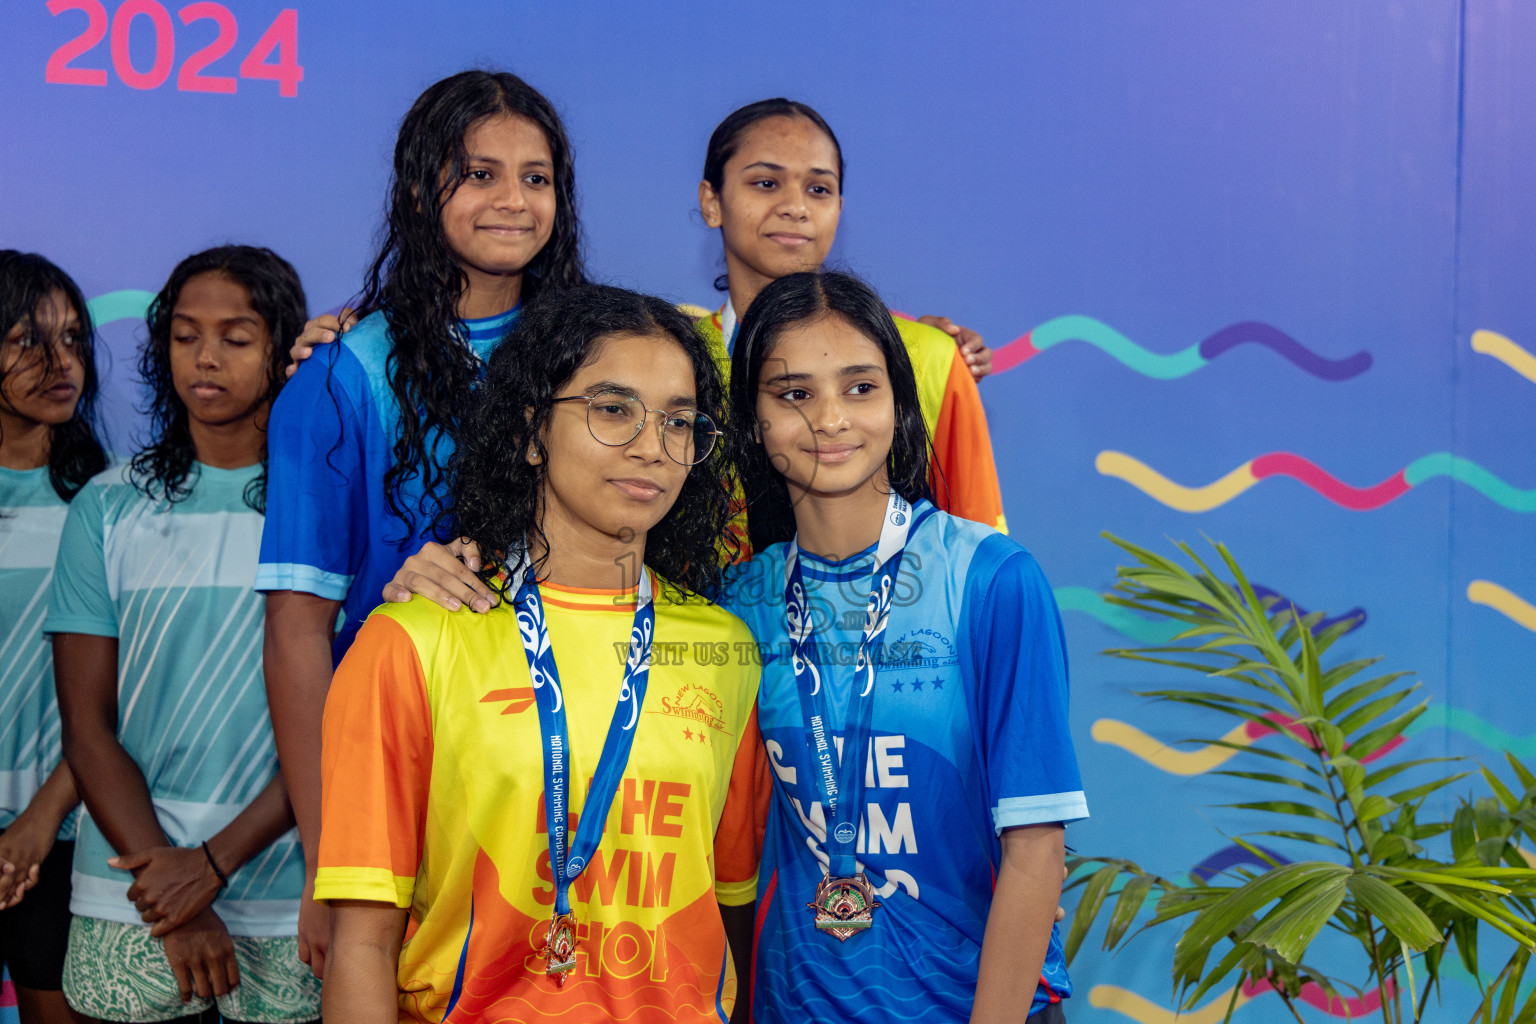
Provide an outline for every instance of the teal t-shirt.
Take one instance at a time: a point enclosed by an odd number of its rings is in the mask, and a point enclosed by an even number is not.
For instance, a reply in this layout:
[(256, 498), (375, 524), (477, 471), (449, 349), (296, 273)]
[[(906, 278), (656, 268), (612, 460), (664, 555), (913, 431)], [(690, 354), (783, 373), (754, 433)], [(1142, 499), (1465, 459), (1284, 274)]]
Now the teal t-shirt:
[[(244, 503), (245, 488), (260, 474), (260, 465), (228, 471), (195, 463), (191, 495), (174, 504), (148, 498), (128, 481), (123, 470), (109, 471), (90, 481), (72, 501), (59, 545), (47, 632), (115, 636), (118, 640), (118, 739), (145, 777), (161, 827), (176, 845), (195, 846), (220, 831), (264, 789), (278, 768), (262, 673), (264, 597), (252, 590), (264, 517)], [(291, 830), (234, 872), (214, 908), (234, 936), (294, 935), (305, 872), (296, 830)], [(87, 812), (83, 813), (75, 852), (71, 912), (135, 925), (143, 922), (125, 895), (132, 877), (105, 864), (114, 852)]]
[[(23, 471), (0, 468), (0, 829), (8, 827), (28, 804), (61, 759), (61, 734), (52, 670), (51, 645), (43, 630), (56, 552), (68, 505), (54, 490), (46, 467)], [(72, 813), (65, 821), (57, 837), (67, 841), (75, 838), (76, 816)]]

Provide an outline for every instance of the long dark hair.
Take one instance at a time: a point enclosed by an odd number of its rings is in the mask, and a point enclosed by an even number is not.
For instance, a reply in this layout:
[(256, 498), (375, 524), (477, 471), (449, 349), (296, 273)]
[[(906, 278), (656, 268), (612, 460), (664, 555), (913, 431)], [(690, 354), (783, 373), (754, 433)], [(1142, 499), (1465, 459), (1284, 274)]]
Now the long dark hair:
[(795, 535), (794, 511), (785, 479), (770, 461), (763, 445), (754, 439), (758, 390), (764, 366), (782, 333), (798, 324), (834, 315), (842, 317), (882, 351), (895, 405), (895, 429), (887, 464), (890, 486), (907, 501), (933, 500), (928, 480), (929, 442), (921, 412), (915, 376), (904, 345), (887, 308), (872, 288), (853, 276), (839, 271), (800, 272), (774, 280), (759, 294), (741, 322), (732, 363), (729, 404), (733, 412), (728, 438), (748, 506), (748, 532), (754, 552)]
[[(0, 337), (18, 325), (37, 343), (33, 346), (43, 367), (38, 386), (45, 384), (56, 368), (58, 355), (50, 339), (43, 337), (45, 325), (37, 320), (40, 306), (52, 292), (61, 292), (79, 319), (80, 329), (74, 356), (83, 366), (83, 382), (73, 416), (67, 422), (52, 427), (49, 438), (48, 467), (51, 486), (63, 501), (70, 501), (88, 479), (107, 467), (97, 404), (99, 384), (95, 358), (95, 336), (87, 302), (77, 284), (61, 269), (41, 255), (6, 249), (0, 251)], [(0, 380), (37, 365), (33, 359), (22, 358), (7, 371), (0, 371)]]
[[(807, 104), (781, 97), (777, 97), (754, 102), (735, 110), (719, 123), (711, 135), (707, 148), (702, 175), (718, 195), (723, 190), (725, 165), (736, 153), (746, 132), (758, 122), (774, 116), (799, 117), (809, 120), (828, 137), (837, 152), (839, 192), (843, 189), (844, 161), (840, 144), (831, 127), (819, 113)], [(728, 289), (728, 276), (723, 274), (715, 279), (714, 286), (720, 292)]]
[[(539, 437), (561, 391), (591, 356), (598, 340), (614, 334), (665, 334), (685, 350), (693, 366), (698, 409), (721, 423), (724, 390), (709, 348), (683, 313), (660, 299), (608, 286), (586, 285), (551, 296), (526, 310), (507, 340), (492, 353), (485, 380), (477, 390), (462, 439), (451, 462), (454, 529), (476, 542), (487, 563), (481, 575), (508, 595), (515, 582), (496, 577), (505, 568), (504, 557), (526, 544), (536, 550), (545, 547), (539, 512), (548, 455)], [(729, 501), (724, 446), (717, 445), (710, 457), (690, 470), (671, 509), (647, 537), (645, 562), (670, 584), (697, 593), (715, 593), (720, 580), (720, 547), (727, 523)]]
[[(213, 248), (187, 257), (175, 267), (164, 287), (152, 301), (147, 315), (148, 337), (140, 351), (139, 371), (149, 396), (144, 412), (151, 417), (151, 442), (132, 459), (129, 477), (144, 494), (174, 503), (190, 495), (192, 483), (188, 479), (195, 456), (186, 407), (175, 389), (170, 359), (172, 316), (183, 287), (194, 277), (207, 273), (220, 274), (247, 289), (252, 307), (266, 324), (271, 345), (267, 368), (267, 400), (275, 400), (285, 381), (290, 349), (307, 319), (306, 298), (297, 272), (287, 261), (267, 248), (237, 245)], [(261, 474), (246, 487), (245, 504), (260, 512), (265, 512), (267, 455), (263, 445)]]
[[(385, 474), (387, 507), (415, 530), (415, 513), (443, 504), (436, 499), (446, 477), (428, 442), (434, 430), (458, 441), (465, 400), (481, 373), (478, 361), (466, 343), (456, 310), (468, 279), (449, 246), (441, 225), (441, 208), (464, 180), (467, 163), (465, 137), (486, 118), (509, 114), (532, 120), (545, 134), (554, 161), (555, 219), (550, 239), (523, 272), (522, 297), (525, 303), (548, 291), (585, 282), (575, 196), (574, 159), (562, 122), (549, 100), (511, 73), (469, 70), (439, 81), (423, 92), (402, 121), (396, 145), (383, 242), (373, 262), (358, 306), (363, 313), (382, 310), (390, 330), (389, 382), (399, 409), (399, 429), (393, 443), (393, 463)], [(403, 483), (420, 475), (424, 498), (420, 509), (412, 510), (400, 496)]]

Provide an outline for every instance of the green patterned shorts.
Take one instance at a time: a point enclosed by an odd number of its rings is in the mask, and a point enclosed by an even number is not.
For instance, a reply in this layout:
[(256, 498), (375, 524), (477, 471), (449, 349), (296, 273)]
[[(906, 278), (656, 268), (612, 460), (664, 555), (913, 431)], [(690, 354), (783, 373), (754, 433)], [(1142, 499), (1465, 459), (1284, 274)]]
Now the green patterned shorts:
[(62, 983), (67, 1002), (78, 1012), (101, 1020), (123, 1022), (160, 1022), (200, 1013), (217, 1003), (219, 1012), (229, 1019), (267, 1024), (295, 1024), (320, 1018), (320, 982), (297, 956), (298, 937), (232, 937), (241, 982), (225, 996), (181, 1001), (175, 977), (165, 956), (162, 939), (152, 938), (147, 927), (75, 915), (71, 923)]

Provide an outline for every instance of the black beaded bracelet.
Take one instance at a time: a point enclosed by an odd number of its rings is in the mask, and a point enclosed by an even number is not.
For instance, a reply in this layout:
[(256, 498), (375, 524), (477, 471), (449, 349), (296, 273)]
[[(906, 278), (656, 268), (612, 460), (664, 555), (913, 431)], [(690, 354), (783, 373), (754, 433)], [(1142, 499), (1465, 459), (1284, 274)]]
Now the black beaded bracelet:
[(222, 890), (228, 886), (229, 882), (227, 875), (220, 869), (215, 861), (206, 841), (203, 841), (201, 845), (210, 866), (220, 882), (220, 889)]

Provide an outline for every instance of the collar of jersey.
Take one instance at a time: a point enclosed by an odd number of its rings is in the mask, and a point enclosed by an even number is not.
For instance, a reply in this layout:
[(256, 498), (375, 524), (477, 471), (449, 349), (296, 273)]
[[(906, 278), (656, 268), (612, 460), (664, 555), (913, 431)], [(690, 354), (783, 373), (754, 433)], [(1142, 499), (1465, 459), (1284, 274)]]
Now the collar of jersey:
[[(874, 570), (873, 559), (878, 544), (872, 544), (862, 550), (842, 559), (830, 560), (803, 550), (800, 552), (801, 570), (803, 577), (808, 580), (840, 582), (858, 580), (867, 581)], [(925, 500), (920, 500), (913, 506), (911, 514), (915, 517), (908, 544), (922, 524), (934, 510), (933, 506)]]
[(491, 317), (461, 320), (470, 347), (483, 360), (488, 359), (491, 350), (518, 318), (521, 310), (521, 303), (508, 311)]
[[(590, 588), (568, 587), (545, 581), (538, 586), (542, 604), (566, 610), (622, 612), (629, 614), (634, 612), (638, 596), (638, 586), (626, 589)], [(653, 591), (657, 589), (659, 581), (652, 575)]]

